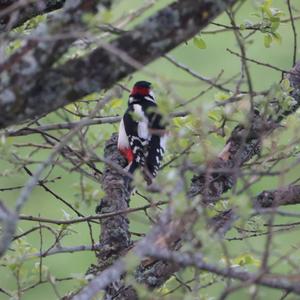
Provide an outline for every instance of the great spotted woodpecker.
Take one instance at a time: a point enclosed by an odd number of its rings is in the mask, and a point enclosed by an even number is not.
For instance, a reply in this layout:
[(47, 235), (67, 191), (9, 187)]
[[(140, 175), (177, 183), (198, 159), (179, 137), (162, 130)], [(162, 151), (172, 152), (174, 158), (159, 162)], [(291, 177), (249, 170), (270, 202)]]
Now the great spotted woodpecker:
[(118, 141), (118, 148), (122, 155), (127, 159), (128, 163), (127, 169), (129, 173), (133, 174), (138, 167), (141, 167), (142, 172), (147, 183), (151, 184), (158, 171), (165, 150), (166, 138), (166, 125), (161, 115), (158, 111), (154, 94), (151, 89), (151, 83), (146, 81), (140, 81), (136, 83), (131, 91), (128, 102), (128, 107), (120, 123)]

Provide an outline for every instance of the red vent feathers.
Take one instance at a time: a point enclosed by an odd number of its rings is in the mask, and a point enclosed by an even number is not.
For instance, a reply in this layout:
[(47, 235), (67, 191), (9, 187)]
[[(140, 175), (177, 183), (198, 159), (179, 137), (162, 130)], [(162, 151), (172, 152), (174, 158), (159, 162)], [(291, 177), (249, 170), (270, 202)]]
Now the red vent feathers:
[(127, 159), (128, 163), (131, 163), (132, 162), (134, 158), (133, 151), (129, 148), (122, 148), (124, 149), (119, 149), (119, 150), (123, 157), (125, 157)]

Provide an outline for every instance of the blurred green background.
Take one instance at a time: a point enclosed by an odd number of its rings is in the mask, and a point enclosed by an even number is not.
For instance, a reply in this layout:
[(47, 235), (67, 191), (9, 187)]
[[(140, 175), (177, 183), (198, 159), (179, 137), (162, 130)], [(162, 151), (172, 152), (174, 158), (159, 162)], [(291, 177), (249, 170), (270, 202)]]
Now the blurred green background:
[[(200, 49), (191, 41), (178, 47), (169, 54), (201, 75), (214, 78), (223, 70), (222, 78), (229, 78), (240, 71), (240, 59), (226, 51), (227, 47), (239, 52), (233, 31), (215, 34), (206, 34), (205, 32), (221, 28), (212, 25), (204, 29), (201, 37), (206, 43), (206, 49)], [(281, 44), (273, 43), (269, 49), (264, 46), (264, 35), (258, 32), (251, 37), (247, 46), (247, 53), (248, 57), (288, 70), (292, 66), (293, 44), (293, 37), (291, 29), (291, 23), (287, 22), (280, 25), (278, 31), (282, 38)], [(57, 285), (60, 296), (80, 285), (80, 279), (91, 264), (96, 262), (95, 256), (91, 251), (72, 253), (60, 254), (43, 258), (43, 263), (56, 278), (62, 278), (71, 276), (80, 278), (76, 280), (65, 281)], [(156, 84), (159, 91), (168, 99), (168, 92), (164, 88), (164, 82), (169, 82), (173, 91), (183, 99), (189, 99), (207, 87), (207, 86), (171, 64), (162, 57), (144, 69), (155, 74), (161, 81)], [(72, 217), (77, 217), (69, 209), (40, 187), (36, 186), (22, 214), (58, 219), (63, 219), (65, 215), (64, 211)], [(13, 147), (13, 143), (23, 143), (27, 142), (42, 143), (41, 137), (35, 135), (28, 137), (10, 138), (2, 146), (0, 188), (23, 185), (29, 177), (25, 174), (12, 169), (12, 165), (6, 161)], [(52, 177), (58, 176), (62, 178), (54, 183), (50, 183), (49, 187), (64, 199), (72, 203), (78, 202), (79, 184), (79, 174), (66, 172), (57, 167)], [(267, 90), (272, 84), (281, 80), (281, 73), (255, 64), (249, 63), (253, 83), (255, 91)], [(264, 248), (265, 236), (249, 240), (226, 242), (232, 258), (248, 252), (254, 257), (260, 258), (260, 250)], [(274, 239), (272, 261), (290, 249), (292, 245), (299, 247), (297, 230), (293, 230), (288, 233), (276, 235)], [(254, 185), (250, 192), (254, 195), (267, 188), (273, 188), (290, 182), (300, 176), (299, 168), (293, 168), (285, 177), (269, 177)], [(72, 225), (72, 232), (63, 239), (62, 246), (90, 245), (88, 225)], [(48, 300), (58, 298), (50, 284), (46, 283), (28, 291), (21, 298), (25, 300), (34, 299), (41, 299)], [(257, 11), (254, 1), (248, 0), (242, 7), (237, 16), (237, 23), (241, 24), (248, 20), (252, 20), (254, 24), (260, 20), (252, 14)], [(127, 0), (118, 2), (113, 8), (111, 18), (115, 19), (142, 5), (143, 1), (135, 1)], [(149, 231), (149, 223), (143, 213), (130, 214), (131, 231), (140, 233)], [(217, 91), (213, 90), (191, 104), (190, 108), (201, 111), (205, 114), (214, 102)], [(10, 270), (0, 265), (0, 287), (9, 290), (16, 290), (16, 279)], [(299, 126), (293, 119), (288, 132), (282, 130), (276, 135), (276, 139), (283, 144), (291, 142), (294, 138)], [(225, 286), (222, 281), (204, 290), (202, 295), (195, 299), (214, 299)], [(117, 125), (101, 125), (90, 128), (91, 135), (101, 135), (105, 138), (112, 132), (117, 130)], [(6, 192), (1, 192), (0, 197), (8, 206), (13, 206), (19, 194), (19, 190)], [(271, 290), (263, 287), (258, 299), (280, 299), (281, 292)], [(25, 263), (23, 277), (28, 279), (32, 274), (33, 269), (38, 270), (36, 264), (40, 259), (32, 259)], [(39, 252), (40, 240), (39, 230), (26, 237), (25, 241)], [(149, 11), (133, 23), (138, 23), (144, 18), (172, 1), (159, 0)], [(216, 257), (220, 258), (219, 247), (214, 248), (213, 240), (205, 244), (203, 249), (204, 253), (210, 252), (210, 258), (215, 253)], [(250, 299), (248, 287), (233, 294), (227, 299), (237, 300), (242, 299)], [(153, 79), (142, 72), (138, 72), (130, 78), (123, 81), (127, 86), (131, 86), (133, 82), (139, 79)], [(286, 2), (281, 0), (274, 0), (272, 6), (281, 9), (285, 14), (282, 19), (289, 18)], [(222, 147), (224, 140), (210, 139), (212, 152), (217, 153)], [(95, 202), (90, 205), (80, 205), (80, 211), (86, 215), (94, 214)], [(43, 235), (43, 248), (46, 249), (53, 241), (52, 235), (45, 231)], [(33, 226), (33, 222), (21, 221), (19, 225), (19, 233), (28, 230)], [(290, 267), (285, 261), (274, 270), (285, 273), (290, 271)], [(53, 113), (44, 120), (44, 124), (57, 121), (57, 116)], [(135, 206), (146, 204), (141, 198), (136, 197), (130, 205)], [(227, 15), (221, 15), (215, 22), (229, 24)], [(35, 159), (43, 160), (47, 155), (48, 151), (40, 151)], [(185, 299), (182, 295), (182, 289), (168, 299)], [(92, 225), (94, 236), (97, 240), (100, 228), (96, 225)], [(191, 277), (192, 271), (187, 271), (180, 274), (182, 278), (187, 279)], [(120, 114), (126, 106), (127, 96), (124, 93), (124, 104), (117, 109)], [(291, 4), (300, 12), (300, 4), (299, 0), (294, 0)], [(300, 255), (293, 254), (293, 262), (299, 262)], [(101, 189), (96, 184), (90, 181), (91, 189)], [(18, 150), (19, 154), (26, 156), (28, 150)], [(290, 160), (280, 164), (278, 168), (293, 162)], [(103, 147), (99, 147), (97, 153), (102, 156)], [(300, 21), (296, 20), (296, 29), (300, 29)], [(9, 298), (0, 293), (0, 300)], [(279, 217), (276, 222), (280, 223), (285, 220)], [(35, 164), (29, 167), (32, 171), (36, 168)], [(300, 299), (295, 296), (286, 299)], [(294, 212), (299, 206), (291, 208)], [(198, 157), (200, 163), (204, 157)], [(204, 117), (203, 122), (210, 122)], [(170, 287), (177, 284), (170, 282)], [(266, 142), (267, 147), (272, 142)], [(249, 207), (245, 202), (245, 209)]]

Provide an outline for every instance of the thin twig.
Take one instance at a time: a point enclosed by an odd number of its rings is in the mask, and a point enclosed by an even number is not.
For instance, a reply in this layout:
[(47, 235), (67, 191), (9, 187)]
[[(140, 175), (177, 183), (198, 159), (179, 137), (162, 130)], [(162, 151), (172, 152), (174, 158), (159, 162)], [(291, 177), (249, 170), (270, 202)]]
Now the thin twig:
[(296, 63), (297, 55), (297, 33), (293, 16), (292, 8), (291, 5), (290, 0), (287, 0), (287, 3), (290, 17), (291, 23), (293, 34), (294, 41), (293, 52), (293, 67)]
[(109, 213), (107, 213), (91, 216), (84, 217), (68, 220), (57, 220), (46, 218), (31, 216), (20, 215), (19, 219), (22, 220), (30, 221), (53, 224), (60, 225), (69, 225), (94, 220), (99, 220), (112, 217), (115, 216), (124, 214), (128, 214), (139, 211), (143, 211), (153, 207), (158, 207), (164, 205), (168, 203), (167, 201), (160, 201), (158, 202), (143, 206), (135, 208), (130, 208)]

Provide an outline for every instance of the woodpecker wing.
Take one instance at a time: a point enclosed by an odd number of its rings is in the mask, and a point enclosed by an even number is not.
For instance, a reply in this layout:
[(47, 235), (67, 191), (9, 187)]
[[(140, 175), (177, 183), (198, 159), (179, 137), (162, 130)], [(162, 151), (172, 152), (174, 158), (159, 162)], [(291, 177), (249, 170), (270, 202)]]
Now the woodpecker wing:
[(121, 152), (127, 159), (130, 164), (128, 171), (133, 173), (138, 166), (142, 166), (146, 180), (149, 184), (156, 175), (165, 151), (166, 135), (165, 129), (166, 125), (163, 120), (162, 115), (157, 111), (157, 106), (150, 94), (142, 99), (129, 98), (129, 105), (127, 110), (124, 115), (120, 124), (118, 146)]
[(146, 160), (146, 165), (148, 170), (153, 177), (156, 176), (165, 151), (166, 141), (167, 137), (166, 130), (166, 124), (162, 116), (157, 109), (157, 105), (153, 103), (154, 105), (149, 106), (146, 111), (147, 117), (149, 121), (149, 132), (151, 136), (148, 145), (148, 150)]

